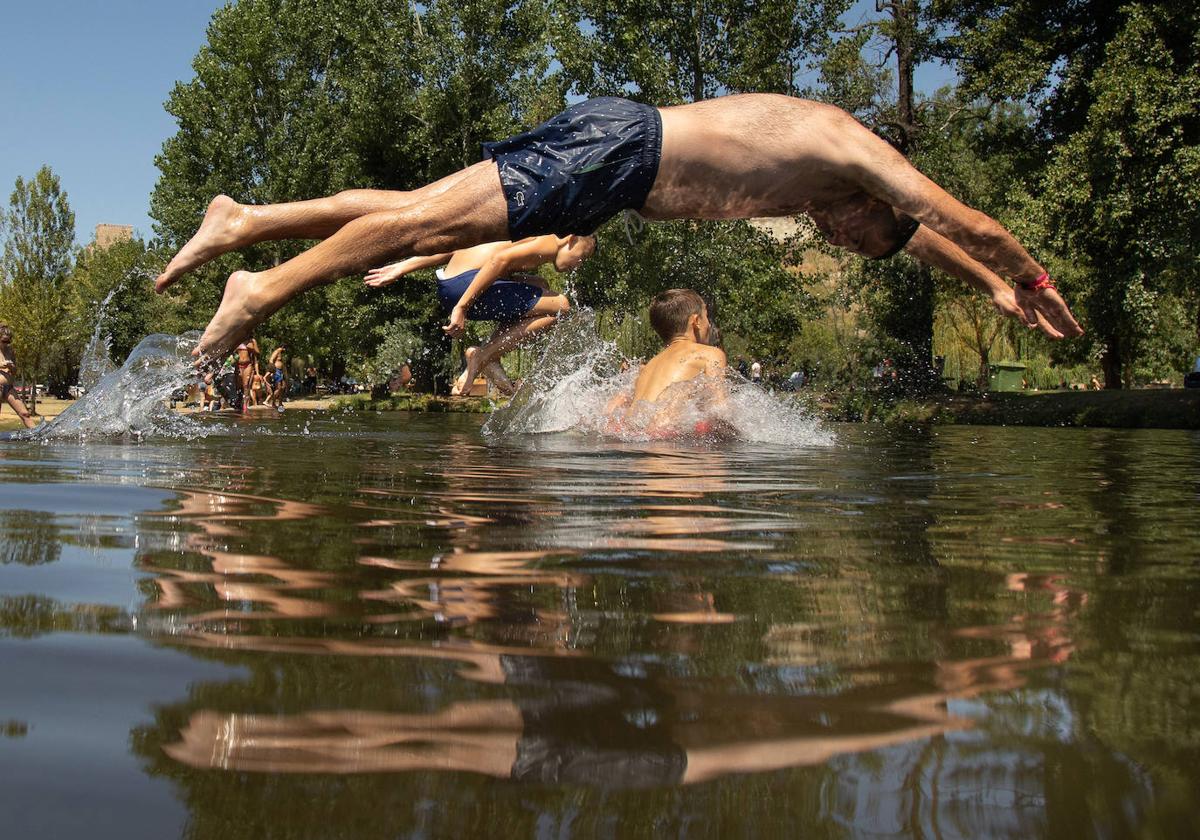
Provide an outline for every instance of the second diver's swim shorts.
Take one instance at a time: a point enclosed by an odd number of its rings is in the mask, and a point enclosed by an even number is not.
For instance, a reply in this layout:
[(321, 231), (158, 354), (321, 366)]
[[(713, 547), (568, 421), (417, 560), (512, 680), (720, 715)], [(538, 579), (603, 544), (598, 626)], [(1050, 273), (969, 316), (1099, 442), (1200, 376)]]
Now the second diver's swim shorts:
[[(496, 280), (485, 292), (476, 299), (466, 313), (468, 319), (473, 320), (508, 322), (519, 320), (533, 307), (543, 294), (543, 290), (536, 285), (502, 278)], [(438, 291), (439, 303), (447, 313), (452, 311), (478, 273), (478, 269), (471, 269), (455, 276), (438, 281)]]
[(502, 141), (483, 144), (484, 156), (496, 160), (507, 204), (509, 233), (511, 240), (551, 233), (562, 236), (592, 234), (602, 223), (625, 209), (642, 208), (657, 176), (662, 144), (661, 116), (656, 108), (621, 98), (605, 97), (579, 103), (534, 129)]

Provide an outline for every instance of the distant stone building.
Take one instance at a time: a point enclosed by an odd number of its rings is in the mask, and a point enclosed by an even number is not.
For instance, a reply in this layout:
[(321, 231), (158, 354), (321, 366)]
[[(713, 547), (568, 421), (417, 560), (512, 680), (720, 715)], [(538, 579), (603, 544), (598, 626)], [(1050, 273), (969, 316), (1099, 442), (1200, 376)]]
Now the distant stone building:
[(93, 246), (99, 250), (104, 250), (117, 243), (131, 240), (133, 236), (133, 225), (106, 224), (96, 224)]

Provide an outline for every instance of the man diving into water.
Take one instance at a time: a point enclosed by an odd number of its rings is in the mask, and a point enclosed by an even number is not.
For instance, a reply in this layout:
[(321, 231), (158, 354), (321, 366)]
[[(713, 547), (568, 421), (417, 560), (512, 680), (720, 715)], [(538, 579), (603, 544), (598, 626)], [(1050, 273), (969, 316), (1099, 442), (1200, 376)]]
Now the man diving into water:
[[(326, 198), (277, 205), (246, 206), (220, 195), (210, 204), (200, 228), (155, 281), (160, 293), (186, 272), (226, 252), (266, 240), (315, 237), (324, 240), (295, 258), (263, 272), (236, 271), (228, 279), (222, 301), (195, 351), (206, 359), (232, 347), (295, 295), (314, 287), (406, 257), (446, 253), (487, 242), (549, 234), (586, 235), (620, 211), (633, 208), (650, 220), (748, 218), (806, 213), (830, 242), (871, 258), (887, 258), (901, 249), (989, 294), (998, 309), (1058, 339), (1083, 333), (1045, 271), (998, 222), (954, 199), (880, 138), (840, 108), (775, 94), (742, 94), (661, 109), (618, 98), (594, 99), (575, 105), (535, 129), (500, 142), (485, 144), (487, 159), (414, 191), (349, 190)], [(465, 312), (484, 289), (468, 288), (458, 303)]]

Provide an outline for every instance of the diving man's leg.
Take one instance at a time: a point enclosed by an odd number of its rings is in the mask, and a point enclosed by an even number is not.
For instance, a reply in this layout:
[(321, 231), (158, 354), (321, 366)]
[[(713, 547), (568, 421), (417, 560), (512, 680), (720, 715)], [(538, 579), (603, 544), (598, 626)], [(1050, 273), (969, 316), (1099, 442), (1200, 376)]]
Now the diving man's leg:
[(408, 256), (448, 252), (486, 242), (508, 238), (507, 207), (495, 163), (488, 161), (467, 168), (452, 189), (441, 189), (435, 194), (420, 190), (410, 194), (416, 199), (400, 210), (367, 214), (348, 222), (327, 239), (294, 258), (274, 268), (258, 273), (239, 271), (229, 276), (223, 300), (201, 339), (196, 354), (211, 357), (231, 347), (292, 298), (310, 288)]

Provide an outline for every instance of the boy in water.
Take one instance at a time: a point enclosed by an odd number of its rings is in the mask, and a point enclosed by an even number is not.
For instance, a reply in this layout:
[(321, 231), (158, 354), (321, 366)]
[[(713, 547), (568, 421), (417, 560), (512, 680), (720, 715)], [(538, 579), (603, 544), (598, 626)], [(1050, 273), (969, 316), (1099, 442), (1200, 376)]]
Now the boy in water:
[[(727, 365), (725, 352), (714, 344), (715, 326), (710, 323), (706, 302), (692, 289), (670, 289), (657, 295), (650, 305), (650, 323), (666, 347), (642, 367), (631, 393), (619, 395), (609, 404), (610, 427), (614, 432), (632, 423), (652, 436), (671, 436), (685, 431), (681, 426), (686, 413), (699, 411), (706, 412), (725, 402), (724, 379)], [(698, 420), (686, 433), (698, 435), (726, 434), (734, 431), (727, 423), (710, 419)], [(704, 390), (670, 390), (673, 386), (703, 377), (709, 378)]]
[(498, 363), (502, 356), (533, 336), (552, 327), (570, 308), (567, 297), (550, 289), (541, 276), (519, 273), (551, 262), (559, 272), (572, 271), (595, 251), (595, 237), (542, 235), (517, 241), (500, 241), (427, 257), (414, 257), (368, 272), (365, 277), (365, 284), (375, 289), (388, 286), (412, 271), (445, 265), (445, 270), (438, 269), (438, 297), (443, 308), (450, 316), (450, 324), (443, 329), (452, 336), (461, 333), (467, 320), (494, 320), (497, 328), (483, 347), (467, 348), (465, 369), (453, 385), (452, 394), (466, 394), (481, 370), (503, 391), (510, 394), (515, 390)]
[(11, 344), (13, 335), (10, 327), (6, 324), (0, 324), (0, 398), (8, 403), (21, 419), (26, 428), (33, 428), (37, 423), (24, 404), (15, 393), (15, 355)]

